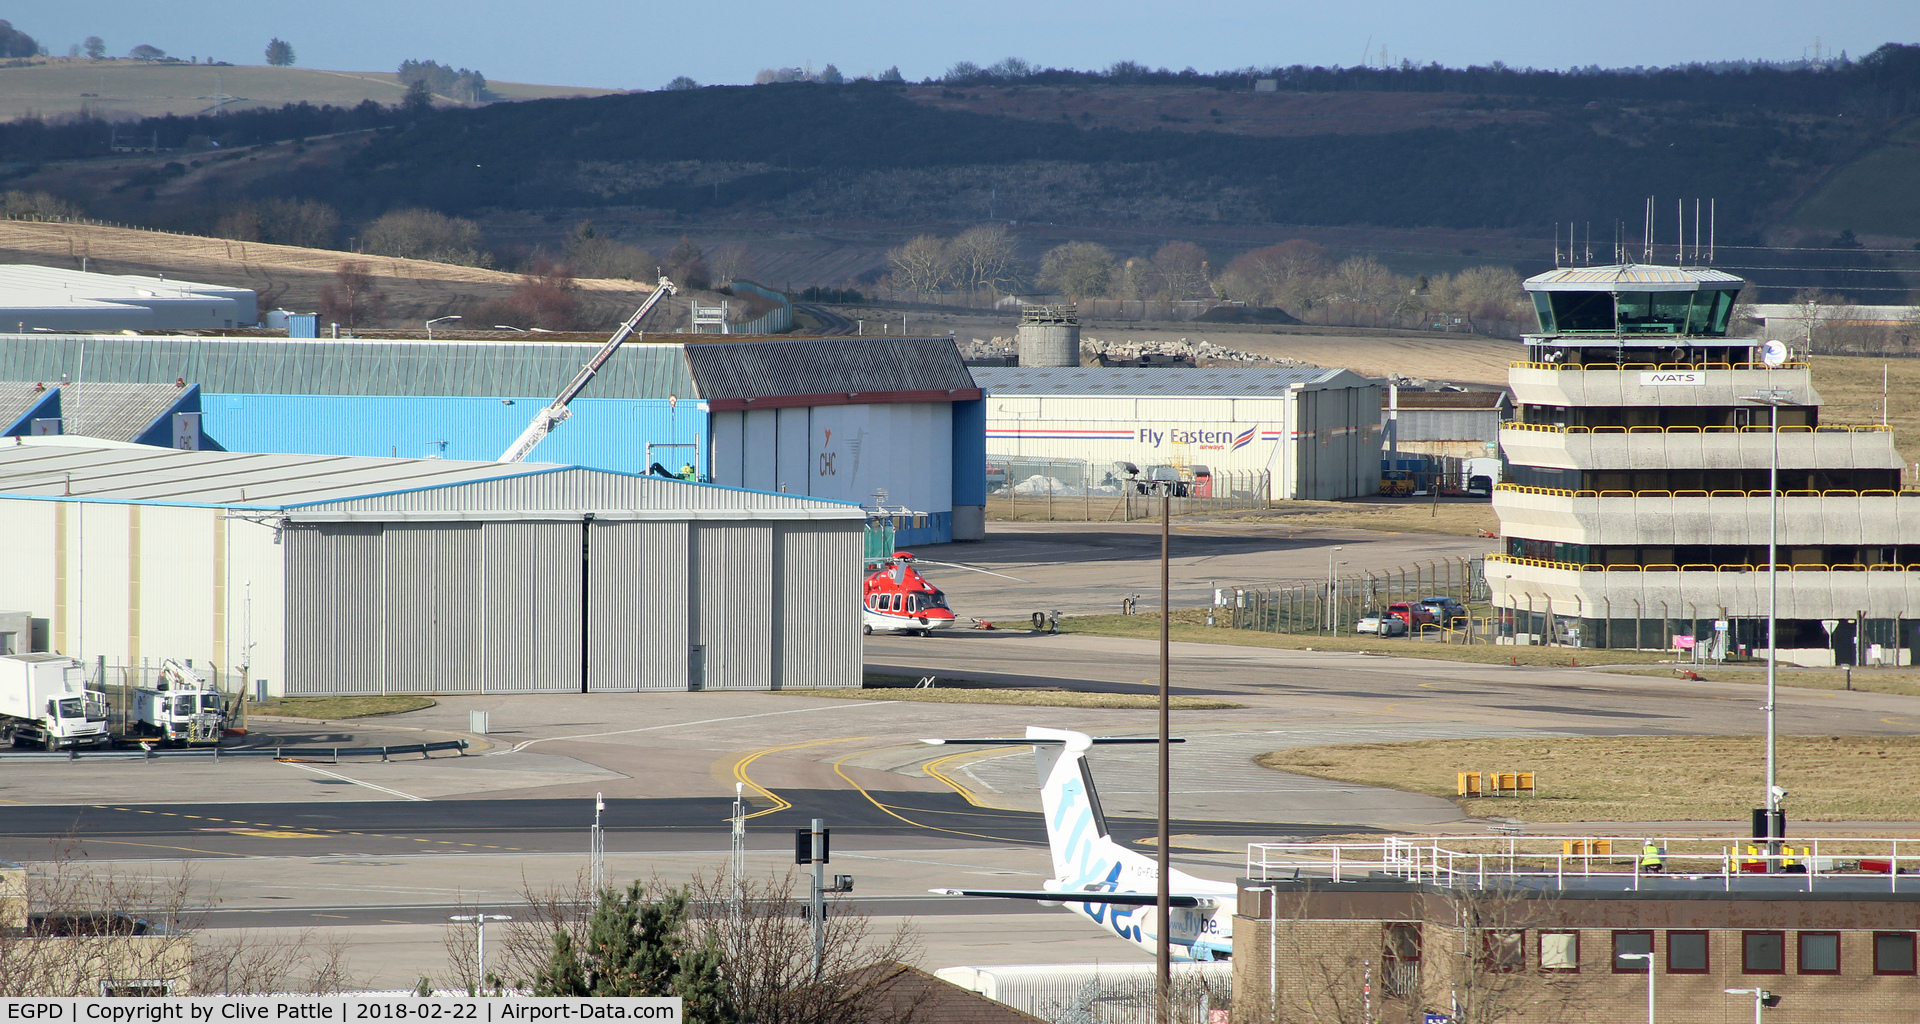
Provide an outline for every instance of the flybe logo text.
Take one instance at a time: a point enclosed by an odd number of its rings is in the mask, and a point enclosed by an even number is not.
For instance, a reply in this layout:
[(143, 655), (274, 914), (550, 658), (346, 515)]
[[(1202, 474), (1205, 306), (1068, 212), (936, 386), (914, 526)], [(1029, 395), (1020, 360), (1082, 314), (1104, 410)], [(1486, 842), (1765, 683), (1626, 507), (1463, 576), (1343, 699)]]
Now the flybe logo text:
[(1168, 444), (1207, 446), (1237, 449), (1251, 443), (1255, 431), (1250, 429), (1199, 429), (1169, 426), (1161, 429), (1142, 427), (1137, 429), (1136, 434), (1138, 443), (1155, 448)]

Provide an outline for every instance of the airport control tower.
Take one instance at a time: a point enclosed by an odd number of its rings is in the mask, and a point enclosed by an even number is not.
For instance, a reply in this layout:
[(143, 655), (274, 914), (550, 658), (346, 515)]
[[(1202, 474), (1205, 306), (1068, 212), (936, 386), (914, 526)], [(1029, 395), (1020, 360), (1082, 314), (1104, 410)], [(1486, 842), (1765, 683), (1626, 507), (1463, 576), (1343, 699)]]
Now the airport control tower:
[[(1886, 427), (1825, 424), (1809, 366), (1777, 344), (1726, 336), (1741, 278), (1710, 268), (1629, 264), (1557, 269), (1525, 281), (1538, 313), (1540, 333), (1525, 336), (1526, 357), (1509, 371), (1517, 419), (1501, 428), (1501, 443), (1512, 470), (1493, 495), (1503, 549), (1485, 563), (1493, 601), (1515, 642), (1763, 654), (1770, 585), (1767, 567), (1770, 511), (1777, 511), (1779, 659), (1807, 664), (1909, 663), (1920, 625), (1920, 495), (1901, 491), (1902, 460)], [(1778, 497), (1769, 489), (1777, 442)]]

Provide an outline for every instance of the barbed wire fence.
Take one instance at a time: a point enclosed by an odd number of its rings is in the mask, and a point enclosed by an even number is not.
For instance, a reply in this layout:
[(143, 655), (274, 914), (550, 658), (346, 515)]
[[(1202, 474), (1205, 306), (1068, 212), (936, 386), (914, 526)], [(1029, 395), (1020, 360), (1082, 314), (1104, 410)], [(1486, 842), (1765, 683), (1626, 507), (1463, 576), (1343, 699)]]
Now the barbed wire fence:
[[(1122, 521), (1156, 517), (1161, 513), (1158, 494), (1143, 493), (1137, 482), (1108, 463), (1079, 460), (988, 456), (986, 482), (990, 516), (1003, 519)], [(1172, 484), (1171, 515), (1234, 510), (1260, 510), (1268, 508), (1272, 474), (1265, 470), (1196, 472), (1197, 467), (1188, 467)], [(1141, 479), (1158, 469), (1174, 467), (1145, 467)]]
[(1352, 634), (1356, 622), (1365, 615), (1382, 614), (1395, 602), (1416, 603), (1432, 597), (1451, 598), (1468, 611), (1466, 621), (1440, 624), (1442, 637), (1450, 642), (1492, 642), (1485, 616), (1473, 616), (1472, 607), (1490, 600), (1481, 557), (1454, 557), (1387, 568), (1351, 571), (1338, 570), (1326, 579), (1250, 587), (1220, 588), (1214, 596), (1216, 622), (1223, 616), (1230, 628), (1279, 633)]

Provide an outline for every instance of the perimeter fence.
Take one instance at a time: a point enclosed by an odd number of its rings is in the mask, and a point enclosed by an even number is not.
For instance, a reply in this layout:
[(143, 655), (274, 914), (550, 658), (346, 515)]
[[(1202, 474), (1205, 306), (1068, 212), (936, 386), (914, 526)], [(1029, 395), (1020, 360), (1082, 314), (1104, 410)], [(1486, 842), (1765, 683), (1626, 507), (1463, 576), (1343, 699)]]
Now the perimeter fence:
[(1110, 462), (989, 456), (986, 475), (989, 514), (998, 519), (1125, 521), (1156, 517), (1160, 514), (1159, 494), (1143, 492), (1143, 482), (1156, 474), (1165, 474), (1171, 485), (1170, 511), (1171, 515), (1233, 510), (1256, 510), (1268, 508), (1272, 474), (1266, 470), (1230, 471), (1193, 467), (1147, 466), (1137, 479), (1127, 476)]
[(1385, 615), (1389, 606), (1399, 602), (1416, 603), (1432, 598), (1450, 598), (1460, 610), (1426, 631), (1447, 642), (1490, 643), (1499, 627), (1486, 621), (1484, 607), (1490, 598), (1479, 557), (1455, 557), (1380, 569), (1348, 571), (1336, 561), (1326, 579), (1262, 587), (1221, 588), (1214, 594), (1214, 608), (1227, 610), (1231, 628), (1280, 633), (1343, 635), (1353, 633), (1357, 621), (1368, 615)]

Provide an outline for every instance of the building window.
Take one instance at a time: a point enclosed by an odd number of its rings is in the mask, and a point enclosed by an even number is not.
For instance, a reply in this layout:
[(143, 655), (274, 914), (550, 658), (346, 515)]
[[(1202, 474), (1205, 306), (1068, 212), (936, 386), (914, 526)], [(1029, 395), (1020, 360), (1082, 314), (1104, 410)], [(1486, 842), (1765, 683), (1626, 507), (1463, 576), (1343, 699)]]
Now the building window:
[(1784, 933), (1777, 931), (1743, 931), (1743, 950), (1742, 971), (1749, 974), (1778, 974), (1784, 972)]
[(1421, 954), (1419, 925), (1407, 923), (1386, 924), (1383, 937), (1383, 971), (1382, 986), (1384, 994), (1392, 996), (1411, 996), (1419, 991), (1420, 958)]
[(1799, 932), (1798, 937), (1798, 974), (1840, 974), (1839, 945), (1839, 932)]
[(1708, 933), (1703, 931), (1668, 931), (1667, 936), (1667, 972), (1671, 974), (1704, 974), (1710, 971)]
[(1909, 932), (1875, 932), (1874, 937), (1874, 973), (1881, 975), (1912, 975), (1916, 973), (1915, 952), (1915, 935)]
[(1562, 932), (1541, 931), (1539, 935), (1539, 966), (1544, 970), (1575, 971), (1579, 970), (1579, 933), (1570, 931)]
[(1483, 969), (1493, 973), (1515, 973), (1525, 970), (1524, 930), (1490, 930), (1483, 933)]
[(1613, 951), (1612, 970), (1616, 973), (1639, 972), (1651, 969), (1651, 960), (1623, 959), (1624, 954), (1650, 954), (1653, 948), (1653, 933), (1649, 931), (1616, 931), (1611, 934)]

